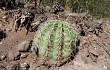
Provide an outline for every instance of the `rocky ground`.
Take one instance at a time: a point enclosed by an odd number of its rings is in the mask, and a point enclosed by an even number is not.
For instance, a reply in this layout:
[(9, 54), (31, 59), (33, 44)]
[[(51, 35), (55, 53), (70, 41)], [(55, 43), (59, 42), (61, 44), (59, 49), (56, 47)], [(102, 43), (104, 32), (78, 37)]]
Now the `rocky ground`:
[[(1, 17), (0, 15), (0, 70), (110, 70), (110, 34), (110, 23), (109, 19), (95, 20), (91, 20), (90, 16), (89, 19), (85, 18), (84, 19), (83, 21), (77, 17), (69, 17), (65, 20), (69, 22), (78, 29), (80, 38), (80, 42), (78, 46), (79, 50), (75, 56), (74, 59), (59, 67), (50, 66), (50, 67), (45, 66), (41, 65), (37, 62), (37, 58), (38, 58), (34, 52), (33, 54), (33, 49), (30, 45), (30, 42), (33, 38), (35, 34), (35, 32), (29, 32), (26, 36), (26, 29), (24, 28), (23, 27), (21, 31), (15, 32), (13, 30), (13, 18), (8, 17), (7, 19), (4, 15), (4, 11), (1, 10), (0, 13)], [(50, 18), (52, 18), (51, 16)]]

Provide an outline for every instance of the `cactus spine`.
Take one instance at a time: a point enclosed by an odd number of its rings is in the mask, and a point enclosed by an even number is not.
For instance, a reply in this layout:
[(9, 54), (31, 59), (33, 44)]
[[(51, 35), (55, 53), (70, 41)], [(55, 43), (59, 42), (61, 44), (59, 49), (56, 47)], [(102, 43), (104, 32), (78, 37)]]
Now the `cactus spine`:
[(61, 64), (65, 62), (70, 58), (71, 54), (75, 47), (75, 44), (78, 38), (77, 33), (75, 32), (77, 32), (71, 25), (66, 22), (58, 20), (50, 20), (41, 25), (37, 32), (36, 33), (36, 34), (33, 41), (33, 45), (37, 47), (38, 49), (38, 54), (39, 58), (43, 60), (48, 61), (49, 64)]

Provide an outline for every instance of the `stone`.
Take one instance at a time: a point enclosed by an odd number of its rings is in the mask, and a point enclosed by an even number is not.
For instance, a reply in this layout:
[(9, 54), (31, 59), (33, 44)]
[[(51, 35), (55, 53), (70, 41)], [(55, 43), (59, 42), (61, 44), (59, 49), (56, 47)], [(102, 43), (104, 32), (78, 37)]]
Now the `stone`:
[(2, 43), (4, 42), (0, 42), (0, 46)]
[(0, 64), (0, 70), (6, 70), (6, 67), (2, 64)]
[(20, 57), (21, 59), (26, 58), (27, 58), (29, 54), (27, 53), (22, 53)]
[(13, 53), (12, 51), (8, 53), (8, 57), (9, 61), (19, 60), (20, 58), (21, 53), (16, 51), (14, 52)]
[(21, 55), (21, 53), (17, 51), (15, 51), (14, 54), (14, 60), (19, 60)]
[(88, 48), (85, 48), (83, 51), (82, 55), (81, 56), (82, 60), (86, 63), (88, 63), (88, 59), (89, 55)]
[(29, 66), (30, 67), (28, 63), (21, 63), (20, 66), (22, 70), (28, 70)]
[(99, 53), (94, 49), (90, 48), (89, 51), (89, 53), (91, 53), (96, 56), (99, 56)]
[(89, 50), (90, 56), (93, 62), (96, 62), (98, 58), (99, 54), (95, 49), (91, 48)]
[(0, 60), (5, 60), (6, 59), (6, 55), (2, 55), (0, 58)]
[(35, 54), (37, 54), (37, 47), (35, 46), (31, 46), (31, 52)]
[(20, 64), (18, 63), (13, 65), (11, 70), (20, 70)]
[(6, 68), (8, 69), (6, 70), (21, 70), (20, 65), (20, 63), (14, 61), (10, 61), (12, 62), (9, 62)]
[(10, 61), (14, 61), (14, 53), (13, 52), (9, 52), (8, 55), (8, 60)]
[(40, 25), (40, 21), (36, 21), (38, 22), (32, 23), (32, 26), (36, 26)]
[(21, 43), (17, 46), (17, 50), (20, 52), (27, 52), (30, 48), (29, 43), (30, 45), (30, 41), (25, 41)]
[(11, 28), (7, 28), (6, 30), (7, 32), (11, 32), (13, 30)]

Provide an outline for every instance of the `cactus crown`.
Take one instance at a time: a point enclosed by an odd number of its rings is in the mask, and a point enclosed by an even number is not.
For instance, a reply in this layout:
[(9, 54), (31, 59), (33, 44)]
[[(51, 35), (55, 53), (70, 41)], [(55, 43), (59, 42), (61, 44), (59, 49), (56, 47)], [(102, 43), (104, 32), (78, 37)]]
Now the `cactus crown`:
[(37, 47), (38, 49), (38, 54), (39, 58), (45, 60), (46, 62), (47, 60), (49, 64), (58, 64), (56, 63), (60, 64), (59, 63), (61, 64), (65, 62), (70, 58), (71, 54), (75, 47), (76, 42), (78, 38), (78, 36), (76, 32), (77, 32), (71, 25), (66, 22), (58, 20), (51, 20), (47, 21), (43, 24), (41, 25), (36, 34), (33, 41), (33, 45)]

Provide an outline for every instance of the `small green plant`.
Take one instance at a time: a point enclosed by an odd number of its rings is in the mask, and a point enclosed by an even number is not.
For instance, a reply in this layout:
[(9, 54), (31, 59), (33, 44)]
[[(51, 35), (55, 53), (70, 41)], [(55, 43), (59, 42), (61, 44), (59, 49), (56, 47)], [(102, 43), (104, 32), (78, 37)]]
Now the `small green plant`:
[(40, 60), (44, 60), (44, 63), (48, 62), (46, 63), (50, 64), (58, 64), (56, 65), (62, 64), (69, 60), (73, 51), (76, 47), (75, 45), (77, 40), (78, 40), (78, 37), (76, 29), (75, 29), (68, 23), (63, 21), (57, 20), (50, 20), (48, 21), (47, 21), (43, 24), (42, 24), (36, 33), (35, 37), (34, 38), (33, 43), (32, 45), (36, 46), (38, 49), (38, 56)]

